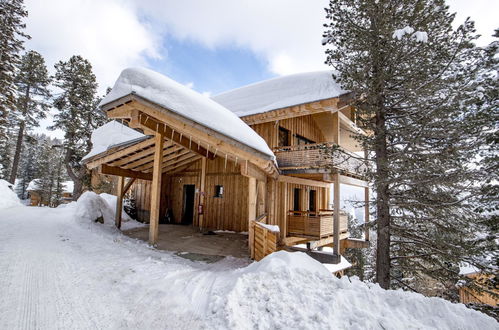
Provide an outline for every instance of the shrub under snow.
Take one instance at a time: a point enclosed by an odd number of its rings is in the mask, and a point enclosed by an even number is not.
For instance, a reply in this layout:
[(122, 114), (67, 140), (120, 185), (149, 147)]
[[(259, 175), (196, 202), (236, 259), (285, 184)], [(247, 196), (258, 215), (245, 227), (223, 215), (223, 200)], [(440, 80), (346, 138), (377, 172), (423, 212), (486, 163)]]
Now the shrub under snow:
[(13, 190), (11, 189), (12, 185), (8, 182), (2, 179), (0, 179), (0, 209), (2, 209), (19, 206), (23, 206), (19, 199)]
[(114, 212), (112, 209), (104, 199), (95, 193), (90, 191), (87, 191), (80, 196), (76, 202), (75, 211), (75, 218), (80, 221), (85, 222), (104, 221), (105, 224), (114, 224)]

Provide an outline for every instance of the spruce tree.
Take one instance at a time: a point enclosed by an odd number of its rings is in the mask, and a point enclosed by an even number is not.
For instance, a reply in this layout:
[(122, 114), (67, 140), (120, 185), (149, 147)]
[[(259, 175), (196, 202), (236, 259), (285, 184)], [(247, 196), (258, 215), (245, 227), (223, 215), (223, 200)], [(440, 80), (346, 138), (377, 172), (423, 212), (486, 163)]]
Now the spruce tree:
[(97, 85), (96, 78), (92, 71), (92, 67), (90, 62), (80, 56), (73, 56), (66, 62), (60, 61), (55, 66), (56, 71), (55, 78), (55, 85), (61, 89), (61, 93), (54, 99), (54, 107), (59, 111), (55, 118), (53, 128), (58, 128), (64, 131), (65, 135), (64, 141), (65, 159), (65, 164), (68, 175), (74, 182), (73, 198), (76, 200), (80, 195), (84, 186), (89, 184), (89, 174), (85, 166), (80, 163), (82, 157), (92, 149), (91, 134), (93, 130), (105, 122), (105, 115), (99, 110), (97, 110), (98, 98), (96, 97)]
[(16, 192), (20, 199), (27, 199), (27, 193), (26, 189), (31, 181), (37, 178), (38, 174), (38, 162), (40, 158), (39, 155), (39, 144), (38, 140), (36, 136), (27, 135), (23, 142), (23, 156), (20, 160), (20, 163), (18, 173), (18, 183), (16, 187)]
[(475, 38), (473, 22), (467, 20), (455, 31), (452, 27), (454, 16), (442, 0), (378, 0), (362, 1), (332, 0), (326, 11), (327, 23), (323, 43), (332, 46), (327, 51), (327, 62), (335, 71), (334, 78), (355, 96), (358, 124), (372, 134), (358, 138), (369, 153), (370, 171), (367, 176), (374, 182), (377, 236), (376, 265), (376, 280), (384, 289), (393, 285), (407, 287), (430, 280), (439, 282), (443, 287), (453, 283), (458, 277), (458, 264), (474, 252), (472, 241), (478, 217), (471, 200), (472, 188), (478, 177), (469, 160), (476, 157), (478, 139), (474, 138), (478, 128), (468, 105), (470, 88), (475, 77), (479, 53), (472, 43)]
[(10, 176), (10, 182), (14, 182), (17, 174), (19, 162), (21, 155), (23, 142), (25, 131), (33, 127), (38, 126), (38, 121), (46, 116), (50, 104), (48, 102), (50, 95), (48, 88), (50, 80), (43, 57), (35, 51), (28, 51), (21, 59), (15, 78), (15, 83), (17, 87), (17, 97), (15, 110), (10, 112), (17, 127), (17, 138)]
[(22, 23), (23, 18), (27, 16), (27, 12), (24, 8), (22, 0), (1, 0), (0, 3), (0, 178), (6, 178), (8, 175), (9, 154), (8, 145), (8, 139), (9, 135), (7, 131), (9, 111), (15, 106), (15, 88), (14, 79), (16, 67), (20, 57), (19, 53), (23, 48), (24, 39), (29, 38), (23, 31), (26, 25)]

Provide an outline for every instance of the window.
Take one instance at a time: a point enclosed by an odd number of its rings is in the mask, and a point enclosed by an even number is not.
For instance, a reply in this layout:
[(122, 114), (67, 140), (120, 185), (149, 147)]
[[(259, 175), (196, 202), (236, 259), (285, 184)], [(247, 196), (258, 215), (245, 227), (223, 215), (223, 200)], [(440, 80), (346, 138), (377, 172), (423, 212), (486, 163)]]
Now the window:
[(301, 192), (301, 189), (299, 188), (294, 188), (294, 197), (293, 210), (296, 211), (300, 211)]
[(300, 135), (297, 134), (295, 135), (296, 145), (303, 145), (310, 144), (314, 144), (315, 142), (304, 137)]
[(279, 137), (278, 145), (279, 147), (288, 146), (290, 145), (290, 131), (282, 127), (279, 127), (279, 134), (278, 139)]
[(216, 185), (215, 188), (215, 193), (214, 197), (221, 198), (223, 197), (224, 189), (225, 188), (221, 185)]
[(314, 212), (318, 211), (317, 210), (316, 203), (316, 190), (310, 190), (309, 193), (309, 211)]

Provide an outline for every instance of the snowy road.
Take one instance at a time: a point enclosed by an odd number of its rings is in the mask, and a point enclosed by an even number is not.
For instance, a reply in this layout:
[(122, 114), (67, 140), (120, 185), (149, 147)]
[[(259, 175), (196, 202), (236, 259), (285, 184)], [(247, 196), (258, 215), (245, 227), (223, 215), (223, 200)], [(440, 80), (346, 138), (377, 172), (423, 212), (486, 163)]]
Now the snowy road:
[(71, 221), (71, 210), (27, 207), (0, 210), (0, 329), (95, 329), (128, 328), (156, 329), (163, 328), (197, 328), (204, 325), (204, 315), (217, 278), (216, 273), (242, 262), (234, 259), (212, 265), (191, 262), (172, 255), (147, 249), (144, 244), (136, 243), (115, 233), (104, 233), (93, 225), (86, 227)]
[(396, 290), (383, 290), (379, 286), (344, 277), (340, 280), (335, 278), (321, 265), (303, 253), (277, 252), (259, 262), (245, 267), (248, 262), (242, 259), (228, 258), (213, 264), (189, 261), (169, 253), (150, 249), (145, 243), (125, 237), (110, 226), (87, 222), (75, 216), (75, 207), (57, 209), (16, 206), (0, 210), (0, 329), (268, 329), (467, 329), (499, 329), (497, 322), (489, 317), (458, 304), (453, 304), (438, 298), (427, 298), (418, 294)]

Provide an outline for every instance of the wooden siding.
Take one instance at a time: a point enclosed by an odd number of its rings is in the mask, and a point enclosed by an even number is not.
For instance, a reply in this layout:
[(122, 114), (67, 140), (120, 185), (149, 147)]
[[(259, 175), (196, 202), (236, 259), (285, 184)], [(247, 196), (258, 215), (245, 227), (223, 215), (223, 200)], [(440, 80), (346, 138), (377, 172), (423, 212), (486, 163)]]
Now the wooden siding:
[[(216, 230), (230, 230), (238, 232), (248, 232), (248, 178), (240, 174), (240, 165), (230, 161), (225, 166), (225, 159), (218, 156), (215, 160), (207, 160), (207, 170), (205, 188), (205, 198), (203, 210), (204, 214), (204, 228)], [(179, 173), (164, 176), (162, 185), (160, 219), (164, 218), (169, 208), (173, 216), (173, 222), (180, 223), (182, 214), (183, 200), (183, 185), (195, 185), (196, 192), (195, 196), (193, 226), (199, 226), (198, 214), (201, 161), (197, 161)], [(150, 209), (150, 181), (138, 180), (132, 188), (132, 192), (135, 196), (138, 212), (138, 217), (140, 221), (148, 222)], [(257, 181), (257, 191), (256, 216), (265, 214), (266, 202), (266, 182)], [(224, 187), (223, 197), (215, 197), (215, 188), (218, 184)]]
[(311, 115), (307, 115), (305, 116), (292, 118), (276, 121), (251, 125), (251, 126), (259, 135), (263, 137), (271, 149), (278, 147), (278, 134), (279, 126), (284, 128), (290, 131), (290, 144), (293, 146), (296, 142), (295, 135), (297, 134), (315, 142), (326, 142), (324, 136)]

